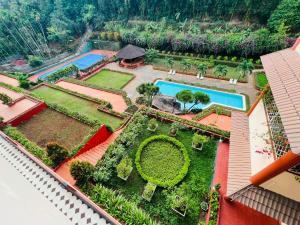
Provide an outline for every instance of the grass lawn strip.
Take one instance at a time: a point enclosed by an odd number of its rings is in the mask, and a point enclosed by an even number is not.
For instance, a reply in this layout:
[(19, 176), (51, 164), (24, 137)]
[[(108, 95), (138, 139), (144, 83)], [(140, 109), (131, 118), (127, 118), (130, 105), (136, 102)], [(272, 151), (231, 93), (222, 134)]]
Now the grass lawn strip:
[(34, 89), (32, 92), (36, 94), (43, 99), (52, 104), (57, 104), (62, 106), (68, 109), (68, 110), (82, 114), (86, 116), (92, 120), (96, 120), (103, 124), (110, 125), (114, 129), (118, 128), (122, 122), (122, 120), (107, 113), (101, 112), (96, 109), (99, 105), (91, 101), (86, 100), (62, 91), (54, 89), (50, 87), (45, 86), (41, 86), (41, 87)]
[(47, 109), (36, 115), (26, 122), (19, 125), (18, 128), (28, 139), (38, 144), (40, 147), (45, 148), (48, 142), (55, 142), (65, 147), (70, 151), (74, 148), (81, 143), (85, 136), (88, 135), (91, 130), (91, 127), (76, 120), (63, 114), (50, 109)]
[(105, 69), (103, 69), (98, 73), (91, 77), (86, 80), (87, 83), (89, 83), (108, 88), (117, 89), (121, 89), (130, 81), (134, 78), (134, 75), (129, 74), (125, 73), (118, 72)]

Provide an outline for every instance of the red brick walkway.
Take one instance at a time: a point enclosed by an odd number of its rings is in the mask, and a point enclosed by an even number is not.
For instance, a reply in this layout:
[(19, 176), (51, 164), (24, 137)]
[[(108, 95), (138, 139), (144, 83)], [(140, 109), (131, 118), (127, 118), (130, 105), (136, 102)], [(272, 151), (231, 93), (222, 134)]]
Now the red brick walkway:
[(59, 175), (72, 185), (74, 185), (75, 181), (70, 173), (70, 166), (72, 162), (76, 160), (83, 161), (87, 161), (94, 165), (96, 165), (97, 161), (100, 160), (105, 153), (110, 144), (112, 144), (122, 131), (123, 130), (119, 130), (119, 131), (114, 132), (106, 141), (86, 152), (78, 156), (67, 162), (61, 166), (60, 166), (56, 172)]
[(125, 111), (127, 107), (127, 105), (123, 97), (123, 96), (116, 94), (96, 89), (81, 85), (76, 84), (69, 82), (64, 81), (60, 81), (55, 84), (66, 89), (68, 89), (76, 92), (82, 94), (95, 98), (107, 101), (111, 103), (113, 107), (113, 111), (114, 110), (121, 113)]
[(280, 223), (272, 218), (269, 217), (257, 211), (243, 205), (237, 202), (232, 202), (225, 200), (224, 196), (227, 191), (228, 162), (229, 158), (229, 143), (219, 143), (218, 151), (217, 155), (216, 162), (215, 174), (213, 182), (214, 184), (219, 183), (222, 185), (220, 191), (221, 195), (221, 199), (220, 204), (221, 204), (219, 225), (280, 225)]

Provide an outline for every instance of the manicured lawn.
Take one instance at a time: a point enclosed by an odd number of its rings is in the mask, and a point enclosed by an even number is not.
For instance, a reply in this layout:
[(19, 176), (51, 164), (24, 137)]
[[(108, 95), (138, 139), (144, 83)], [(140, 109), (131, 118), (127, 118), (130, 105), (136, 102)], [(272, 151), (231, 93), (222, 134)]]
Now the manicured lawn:
[(70, 111), (77, 112), (86, 116), (92, 120), (97, 120), (104, 124), (110, 125), (114, 129), (118, 128), (122, 122), (121, 119), (106, 113), (97, 110), (98, 104), (88, 100), (83, 99), (78, 97), (50, 87), (44, 86), (40, 87), (32, 91), (37, 94), (44, 99), (49, 102), (53, 104), (57, 104), (62, 106), (70, 110)]
[[(227, 66), (228, 72), (226, 76), (223, 78), (231, 79), (229, 78), (238, 79), (241, 81), (246, 81), (246, 79), (241, 77), (239, 71), (234, 67)], [(196, 68), (194, 67), (190, 68), (192, 69), (188, 71), (184, 71), (183, 66), (181, 63), (181, 60), (177, 59), (174, 59), (174, 63), (173, 68), (174, 69), (178, 72), (186, 73), (186, 72), (194, 74), (197, 74), (198, 72)], [(167, 70), (169, 70), (166, 58), (160, 57), (154, 59), (153, 65), (159, 67), (159, 68), (163, 68)], [(216, 77), (213, 72), (213, 68), (209, 68), (207, 74), (207, 75)], [(210, 61), (205, 61), (197, 60), (194, 62), (201, 63), (207, 63)]]
[[(203, 221), (205, 213), (200, 213), (200, 204), (202, 200), (205, 200), (204, 193), (208, 191), (213, 176), (215, 155), (216, 151), (216, 140), (212, 139), (205, 145), (202, 151), (199, 151), (192, 149), (191, 144), (192, 143), (193, 131), (189, 130), (180, 130), (175, 138), (183, 143), (188, 152), (189, 157), (191, 161), (189, 169), (187, 174), (181, 183), (180, 183), (175, 186), (187, 190), (185, 193), (188, 197), (188, 205), (189, 205), (186, 216), (182, 217), (174, 212), (171, 208), (167, 196), (171, 191), (164, 188), (157, 187), (151, 202), (146, 201), (141, 198), (146, 181), (142, 179), (135, 166), (128, 180), (124, 181), (119, 178), (115, 175), (106, 185), (111, 188), (117, 190), (126, 196), (130, 200), (135, 202), (154, 218), (160, 219), (161, 224), (168, 225), (196, 225), (199, 220), (199, 216)], [(171, 124), (160, 123), (158, 130), (153, 133), (145, 128), (145, 129), (129, 152), (129, 155), (132, 159), (134, 161), (137, 150), (140, 144), (146, 139), (154, 135), (168, 135)], [(153, 163), (156, 167), (160, 166), (158, 165)], [(170, 160), (171, 165), (173, 161)]]
[(259, 89), (263, 89), (268, 83), (267, 77), (266, 77), (265, 73), (259, 73), (257, 74), (256, 75), (256, 85)]
[(55, 142), (65, 147), (70, 151), (81, 143), (86, 135), (88, 135), (91, 129), (91, 127), (76, 120), (61, 113), (55, 111), (51, 109), (47, 109), (36, 115), (29, 120), (22, 124), (18, 126), (18, 130), (19, 130), (30, 140), (36, 143), (41, 147), (46, 147), (47, 143), (51, 142)]
[(129, 74), (121, 73), (104, 69), (90, 78), (85, 81), (87, 82), (102, 87), (116, 89), (122, 89), (133, 77), (133, 75)]

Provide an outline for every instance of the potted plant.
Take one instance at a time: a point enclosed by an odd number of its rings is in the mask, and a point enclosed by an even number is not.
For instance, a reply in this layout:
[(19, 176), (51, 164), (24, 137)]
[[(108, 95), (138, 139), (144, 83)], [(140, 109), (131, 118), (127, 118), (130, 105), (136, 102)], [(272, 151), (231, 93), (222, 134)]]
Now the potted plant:
[(146, 128), (150, 131), (155, 132), (157, 130), (158, 126), (158, 125), (157, 121), (153, 118), (149, 121), (148, 126), (148, 128)]
[(178, 195), (176, 195), (173, 199), (172, 204), (172, 208), (175, 212), (184, 217), (186, 215), (187, 207), (187, 203), (186, 199)]
[(132, 160), (127, 156), (125, 156), (117, 166), (116, 168), (117, 170), (117, 176), (122, 179), (122, 180), (127, 181), (127, 180), (129, 177), (133, 169), (132, 164)]
[(179, 124), (175, 123), (173, 123), (170, 128), (169, 133), (170, 136), (175, 137), (177, 134), (179, 128)]
[(150, 202), (153, 196), (157, 186), (154, 184), (150, 182), (148, 182), (144, 189), (142, 196), (143, 198), (149, 202)]
[(192, 146), (194, 149), (201, 150), (203, 149), (203, 145), (208, 142), (208, 138), (206, 136), (195, 133), (193, 137), (192, 144)]

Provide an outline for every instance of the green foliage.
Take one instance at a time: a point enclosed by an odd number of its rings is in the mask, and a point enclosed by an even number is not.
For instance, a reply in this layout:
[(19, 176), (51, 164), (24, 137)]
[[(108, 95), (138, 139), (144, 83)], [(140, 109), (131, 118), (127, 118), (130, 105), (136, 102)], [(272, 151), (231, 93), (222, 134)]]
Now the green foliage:
[(141, 113), (136, 113), (133, 118), (131, 122), (125, 129), (112, 145), (110, 145), (102, 159), (97, 162), (96, 169), (94, 175), (95, 180), (99, 182), (107, 182), (112, 176), (114, 172), (114, 169), (117, 165), (121, 159), (121, 158), (125, 156), (127, 151), (129, 150), (129, 146), (133, 145), (136, 139), (143, 130), (147, 122), (147, 118)]
[(206, 136), (197, 134), (196, 132), (193, 137), (193, 144), (196, 148), (197, 147), (202, 144), (204, 144), (208, 142), (208, 138)]
[(29, 55), (28, 58), (28, 62), (31, 67), (37, 67), (42, 65), (43, 64), (43, 60), (38, 56)]
[(7, 94), (3, 93), (0, 93), (0, 101), (2, 101), (2, 103), (6, 105), (10, 105), (13, 101), (11, 97), (10, 98)]
[(151, 49), (147, 49), (146, 52), (145, 57), (146, 63), (150, 63), (154, 61), (153, 60), (158, 56), (158, 51), (156, 49), (150, 48)]
[(210, 214), (210, 221), (216, 222), (218, 217), (218, 213), (220, 205), (219, 204), (219, 199), (220, 195), (218, 191), (214, 191), (211, 193), (210, 206), (211, 207)]
[(152, 131), (155, 131), (157, 129), (158, 125), (157, 121), (155, 121), (157, 120), (153, 118), (149, 120), (148, 125), (148, 129)]
[(228, 71), (228, 70), (227, 66), (223, 65), (219, 65), (221, 64), (217, 65), (214, 67), (214, 74), (215, 74), (219, 77), (225, 77), (227, 75)]
[(157, 186), (154, 184), (150, 182), (148, 182), (145, 187), (142, 195), (144, 199), (145, 199), (150, 202), (153, 196)]
[(153, 97), (159, 93), (159, 87), (156, 86), (152, 83), (143, 83), (136, 88), (137, 92), (145, 98), (148, 106), (151, 106), (152, 104)]
[(193, 94), (193, 100), (194, 104), (191, 106), (189, 110), (190, 110), (195, 106), (199, 104), (203, 104), (205, 105), (209, 103), (210, 102), (210, 98), (209, 95), (206, 94), (202, 92), (196, 92), (194, 93)]
[(1, 124), (4, 120), (4, 119), (1, 115), (0, 117), (0, 122)]
[(136, 154), (135, 161), (136, 167), (143, 179), (162, 187), (171, 187), (175, 185), (181, 181), (185, 176), (187, 174), (190, 163), (190, 160), (186, 149), (183, 144), (179, 141), (173, 138), (163, 135), (157, 135), (159, 136), (154, 136), (147, 139), (141, 144)]
[(38, 146), (34, 143), (30, 141), (20, 132), (19, 132), (17, 128), (8, 126), (3, 130), (6, 135), (7, 135), (14, 140), (18, 142), (26, 148), (26, 150), (27, 150), (36, 157), (43, 161), (45, 164), (51, 167), (53, 166), (53, 163), (46, 153), (46, 151)]
[(299, 15), (300, 9), (300, 1), (298, 0), (282, 0), (276, 9), (272, 14), (268, 21), (268, 25), (272, 30), (276, 31), (281, 24), (285, 24), (286, 25), (293, 31), (299, 31), (300, 29), (300, 22), (299, 24), (300, 18), (300, 13)]
[(73, 76), (76, 77), (79, 75), (79, 71), (78, 67), (72, 64), (73, 65), (70, 65), (51, 74), (46, 78), (48, 82), (54, 83), (60, 79), (67, 77)]
[(55, 167), (59, 166), (62, 162), (68, 158), (69, 154), (66, 148), (56, 143), (48, 143), (46, 147), (47, 153), (49, 157), (52, 161)]
[(156, 225), (156, 222), (152, 220), (148, 214), (134, 204), (121, 195), (118, 195), (116, 192), (106, 188), (101, 185), (96, 185), (91, 192), (91, 199), (110, 214), (115, 217), (121, 222), (126, 222), (126, 224), (139, 225), (143, 224), (152, 225)]
[(70, 170), (71, 174), (76, 181), (76, 185), (77, 185), (80, 187), (88, 183), (92, 180), (93, 174), (95, 169), (93, 165), (90, 163), (86, 161), (80, 161), (76, 160), (71, 163)]
[(194, 99), (192, 91), (188, 90), (183, 90), (179, 92), (176, 95), (176, 99), (179, 101), (183, 102), (184, 106), (184, 112), (186, 109), (186, 104), (188, 103), (192, 103)]
[(194, 118), (193, 116), (193, 120), (198, 121), (207, 116), (211, 114), (212, 113), (217, 113), (219, 115), (231, 116), (231, 111), (228, 110), (222, 107), (213, 105), (213, 106), (210, 107), (205, 109), (202, 112), (198, 113)]
[(208, 65), (204, 63), (199, 63), (197, 66), (197, 68), (199, 72), (199, 74), (203, 77), (206, 75), (208, 67)]
[(245, 60), (242, 62), (241, 62), (237, 68), (240, 72), (242, 77), (246, 77), (247, 74), (252, 73), (252, 71), (254, 68), (253, 63), (249, 61)]
[(131, 172), (133, 168), (132, 166), (132, 162), (131, 158), (130, 158), (127, 156), (126, 155), (116, 167), (117, 172), (118, 176), (124, 180), (127, 180), (130, 175)]
[(261, 72), (262, 73), (257, 73), (256, 76), (256, 87), (260, 89), (261, 91), (268, 83), (268, 81), (265, 73)]

